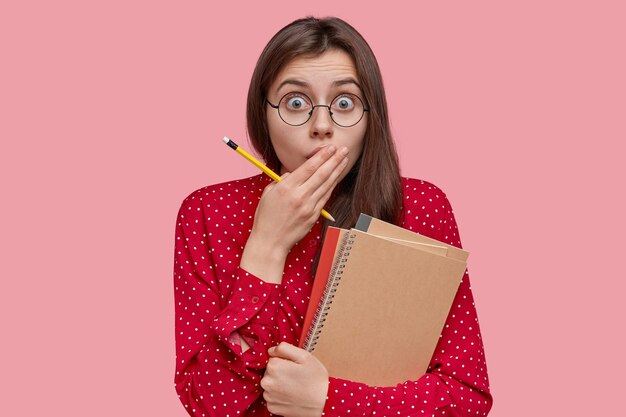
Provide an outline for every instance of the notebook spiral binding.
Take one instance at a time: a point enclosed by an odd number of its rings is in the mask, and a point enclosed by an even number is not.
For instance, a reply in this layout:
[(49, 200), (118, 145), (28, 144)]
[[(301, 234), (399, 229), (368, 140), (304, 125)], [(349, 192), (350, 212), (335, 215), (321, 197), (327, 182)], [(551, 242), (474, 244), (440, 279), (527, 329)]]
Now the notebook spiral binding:
[(332, 267), (329, 278), (319, 304), (313, 317), (313, 322), (305, 338), (304, 349), (310, 352), (314, 351), (322, 328), (331, 305), (341, 278), (345, 264), (352, 248), (356, 235), (352, 233), (348, 232), (343, 239), (340, 245), (338, 255)]

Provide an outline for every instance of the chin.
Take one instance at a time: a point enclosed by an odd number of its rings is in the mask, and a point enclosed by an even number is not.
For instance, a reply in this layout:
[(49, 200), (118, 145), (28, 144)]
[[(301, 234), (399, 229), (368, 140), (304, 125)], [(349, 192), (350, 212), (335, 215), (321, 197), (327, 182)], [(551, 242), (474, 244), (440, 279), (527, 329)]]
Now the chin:
[(299, 167), (299, 165), (294, 168), (291, 164), (288, 165), (282, 164), (280, 170), (280, 175), (282, 175), (287, 172), (293, 173), (292, 172)]

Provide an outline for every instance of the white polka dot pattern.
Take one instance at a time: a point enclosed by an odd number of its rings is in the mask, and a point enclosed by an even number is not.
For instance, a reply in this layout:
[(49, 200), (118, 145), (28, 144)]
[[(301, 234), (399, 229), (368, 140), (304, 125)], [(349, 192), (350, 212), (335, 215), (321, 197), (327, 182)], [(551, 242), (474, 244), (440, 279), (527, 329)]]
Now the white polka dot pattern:
[[(180, 399), (188, 413), (193, 416), (269, 416), (259, 383), (268, 360), (267, 349), (283, 341), (297, 345), (311, 290), (313, 260), (320, 245), (321, 223), (316, 223), (311, 232), (292, 249), (287, 259), (281, 285), (267, 283), (239, 268), (239, 261), (251, 229), (255, 211), (263, 189), (271, 180), (262, 175), (205, 187), (194, 192), (185, 199), (178, 214), (176, 229), (174, 275), (176, 326), (176, 363), (175, 386)], [(466, 270), (427, 373), (416, 381), (408, 381), (393, 387), (375, 387), (331, 377), (324, 416), (485, 416), (492, 405), (482, 341), (468, 275)], [(404, 217), (403, 227), (459, 247), (461, 243), (451, 207), (444, 193), (434, 185), (424, 181), (403, 178), (404, 194)], [(242, 353), (240, 337), (250, 345), (250, 349)]]

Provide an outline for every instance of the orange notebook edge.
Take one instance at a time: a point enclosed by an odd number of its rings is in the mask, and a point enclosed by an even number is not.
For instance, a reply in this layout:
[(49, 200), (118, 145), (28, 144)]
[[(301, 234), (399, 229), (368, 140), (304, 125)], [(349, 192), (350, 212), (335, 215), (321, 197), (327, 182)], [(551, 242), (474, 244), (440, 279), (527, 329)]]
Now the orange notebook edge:
[(341, 229), (333, 227), (328, 227), (324, 240), (321, 251), (309, 301), (302, 328), (302, 332), (298, 347), (303, 348), (307, 337), (307, 334), (313, 322), (315, 314), (323, 295), (334, 261), (335, 252), (340, 236)]

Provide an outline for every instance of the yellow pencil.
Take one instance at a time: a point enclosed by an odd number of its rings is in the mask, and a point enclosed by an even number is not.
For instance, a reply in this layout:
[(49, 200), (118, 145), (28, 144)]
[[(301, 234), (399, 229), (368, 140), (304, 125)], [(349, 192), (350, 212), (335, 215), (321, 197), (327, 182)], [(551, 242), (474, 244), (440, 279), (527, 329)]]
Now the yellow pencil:
[[(251, 155), (244, 150), (230, 139), (224, 136), (223, 140), (226, 144), (254, 165), (260, 169), (272, 179), (277, 182), (281, 181), (281, 177)], [(334, 222), (335, 220), (326, 210), (322, 209), (321, 211), (321, 215), (326, 218)]]

